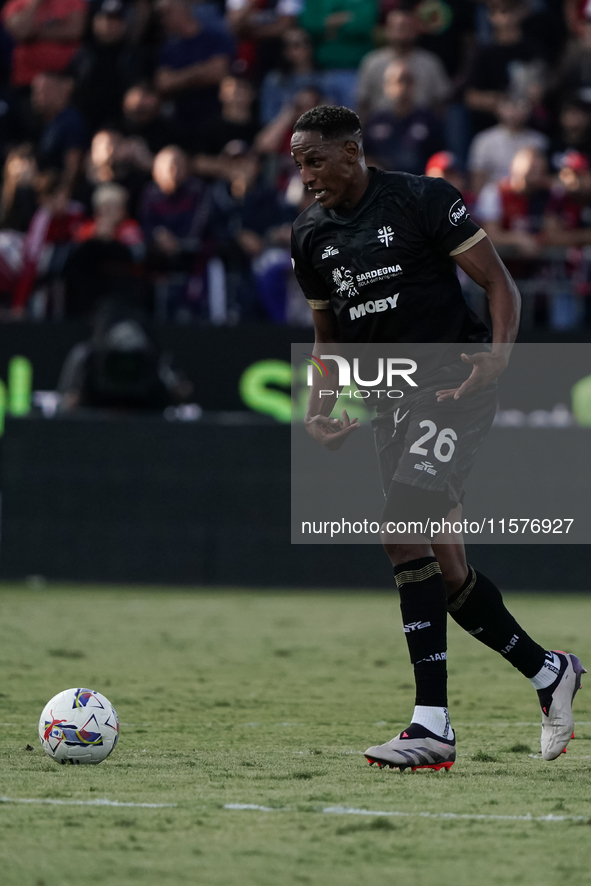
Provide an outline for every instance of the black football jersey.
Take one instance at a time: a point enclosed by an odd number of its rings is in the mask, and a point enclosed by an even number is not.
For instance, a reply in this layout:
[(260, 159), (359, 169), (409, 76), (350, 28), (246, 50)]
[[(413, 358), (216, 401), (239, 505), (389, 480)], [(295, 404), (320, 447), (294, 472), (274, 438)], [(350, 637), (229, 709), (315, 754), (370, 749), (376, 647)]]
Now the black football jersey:
[(370, 169), (370, 183), (360, 202), (351, 211), (326, 210), (314, 203), (297, 218), (292, 230), (292, 258), (297, 279), (312, 308), (332, 309), (336, 315), (343, 342), (483, 342), (490, 341), (490, 331), (469, 308), (463, 297), (452, 256), (473, 246), (486, 235), (470, 218), (460, 192), (443, 179)]

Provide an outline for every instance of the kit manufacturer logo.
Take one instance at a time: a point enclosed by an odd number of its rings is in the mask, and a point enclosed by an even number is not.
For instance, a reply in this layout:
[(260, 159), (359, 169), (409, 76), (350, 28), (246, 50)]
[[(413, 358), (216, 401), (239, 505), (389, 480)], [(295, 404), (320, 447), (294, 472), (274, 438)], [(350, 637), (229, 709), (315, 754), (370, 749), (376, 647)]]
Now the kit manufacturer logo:
[(387, 247), (389, 247), (394, 238), (394, 233), (391, 226), (384, 226), (378, 230), (378, 239), (381, 243)]
[(426, 461), (422, 462), (414, 465), (414, 469), (421, 471), (424, 471), (432, 475), (436, 475), (437, 471), (430, 462)]

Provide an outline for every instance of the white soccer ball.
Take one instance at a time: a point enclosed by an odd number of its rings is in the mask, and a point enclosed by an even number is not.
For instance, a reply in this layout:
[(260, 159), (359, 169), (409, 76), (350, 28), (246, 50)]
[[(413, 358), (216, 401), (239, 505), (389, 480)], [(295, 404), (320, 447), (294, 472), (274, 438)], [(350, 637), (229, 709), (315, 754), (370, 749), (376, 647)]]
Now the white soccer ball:
[(115, 710), (107, 698), (97, 691), (81, 688), (64, 690), (50, 700), (42, 711), (39, 723), (39, 736), (44, 751), (51, 759), (63, 764), (99, 764), (111, 753), (117, 743), (119, 735), (119, 721)]

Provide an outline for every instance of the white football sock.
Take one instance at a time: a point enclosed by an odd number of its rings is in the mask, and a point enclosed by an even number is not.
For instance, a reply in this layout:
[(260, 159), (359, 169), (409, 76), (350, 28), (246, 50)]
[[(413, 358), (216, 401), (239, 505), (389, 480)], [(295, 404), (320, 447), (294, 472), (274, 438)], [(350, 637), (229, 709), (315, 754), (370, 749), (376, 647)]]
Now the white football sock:
[(454, 733), (450, 724), (450, 720), (447, 708), (443, 707), (416, 705), (411, 720), (412, 723), (420, 724), (434, 734), (450, 740), (454, 739)]
[(546, 661), (540, 670), (533, 678), (529, 678), (533, 686), (538, 690), (546, 688), (556, 681), (560, 671), (561, 661), (559, 656), (553, 652), (546, 652)]

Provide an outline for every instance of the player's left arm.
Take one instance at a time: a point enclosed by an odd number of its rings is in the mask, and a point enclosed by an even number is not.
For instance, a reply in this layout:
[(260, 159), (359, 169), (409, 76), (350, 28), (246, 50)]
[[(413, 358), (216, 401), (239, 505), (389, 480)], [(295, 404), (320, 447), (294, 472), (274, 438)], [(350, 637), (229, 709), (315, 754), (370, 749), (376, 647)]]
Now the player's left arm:
[(485, 290), (489, 303), (489, 308), (493, 326), (493, 339), (492, 350), (468, 355), (462, 354), (462, 361), (472, 364), (473, 368), (469, 377), (458, 389), (437, 391), (438, 400), (456, 399), (467, 394), (480, 392), (502, 373), (508, 364), (510, 353), (518, 332), (521, 303), (519, 290), (488, 237), (484, 237), (471, 248), (453, 256), (456, 262), (470, 278)]

